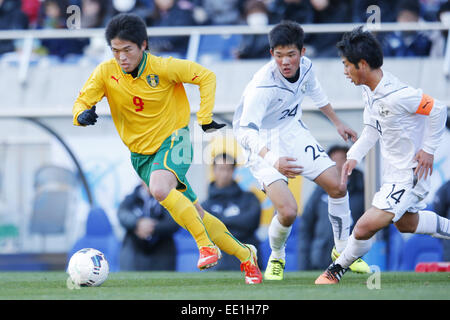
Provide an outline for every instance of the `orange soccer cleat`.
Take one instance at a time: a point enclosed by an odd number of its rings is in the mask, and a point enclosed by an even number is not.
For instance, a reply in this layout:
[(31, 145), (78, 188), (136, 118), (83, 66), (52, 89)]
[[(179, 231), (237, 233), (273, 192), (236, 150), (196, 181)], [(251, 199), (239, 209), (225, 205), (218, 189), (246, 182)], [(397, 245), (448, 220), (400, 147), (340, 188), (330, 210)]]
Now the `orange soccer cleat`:
[(315, 284), (338, 284), (340, 280), (343, 275), (348, 269), (349, 268), (344, 268), (340, 266), (341, 265), (333, 263), (315, 280)]
[(252, 245), (245, 245), (249, 248), (250, 252), (250, 257), (245, 261), (241, 263), (241, 272), (245, 270), (245, 283), (248, 284), (257, 284), (262, 282), (262, 274), (258, 266), (257, 259), (257, 252), (256, 248)]
[(197, 267), (201, 270), (207, 269), (217, 265), (218, 261), (221, 257), (221, 252), (219, 248), (215, 246), (204, 246), (199, 248), (199, 252), (200, 254), (198, 262)]

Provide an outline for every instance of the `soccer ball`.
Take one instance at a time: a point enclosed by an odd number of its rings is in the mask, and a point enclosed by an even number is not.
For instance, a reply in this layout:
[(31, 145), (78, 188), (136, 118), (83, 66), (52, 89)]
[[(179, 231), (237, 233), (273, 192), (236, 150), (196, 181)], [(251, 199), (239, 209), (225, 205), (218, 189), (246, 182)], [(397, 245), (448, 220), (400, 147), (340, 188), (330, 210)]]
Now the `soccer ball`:
[(103, 253), (98, 250), (91, 248), (85, 248), (78, 251), (70, 258), (67, 271), (73, 283), (79, 286), (99, 286), (107, 279), (109, 272), (109, 265)]

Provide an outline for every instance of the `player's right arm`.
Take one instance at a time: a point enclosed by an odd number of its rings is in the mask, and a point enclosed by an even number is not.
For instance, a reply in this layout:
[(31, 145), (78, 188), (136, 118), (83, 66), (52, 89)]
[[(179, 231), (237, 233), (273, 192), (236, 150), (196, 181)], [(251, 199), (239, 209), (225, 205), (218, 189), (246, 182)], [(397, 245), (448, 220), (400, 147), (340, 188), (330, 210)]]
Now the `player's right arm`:
[(365, 108), (364, 113), (364, 121), (365, 125), (362, 132), (360, 136), (349, 150), (347, 153), (347, 160), (344, 164), (342, 168), (341, 177), (341, 184), (346, 185), (348, 177), (352, 172), (358, 163), (360, 163), (369, 151), (377, 142), (380, 136), (376, 126), (376, 122), (371, 119), (369, 113)]
[(266, 147), (263, 147), (259, 153), (260, 158), (261, 157), (272, 166), (276, 168), (279, 172), (287, 177), (292, 179), (301, 174), (303, 167), (293, 163), (298, 159), (291, 157), (285, 157), (287, 156), (280, 157)]
[(251, 85), (246, 88), (242, 103), (242, 112), (239, 121), (239, 128), (237, 132), (237, 139), (240, 145), (253, 156), (257, 155), (261, 156), (260, 152), (265, 148), (268, 150), (266, 146), (266, 142), (260, 137), (260, 131), (266, 111), (271, 102), (270, 96), (267, 93), (268, 90), (259, 89)]
[(75, 102), (72, 110), (73, 116), (73, 124), (79, 126), (84, 125), (79, 122), (79, 116), (84, 112), (91, 109), (94, 106), (104, 97), (105, 93), (104, 80), (103, 73), (104, 73), (102, 64), (98, 65), (84, 85), (79, 94)]
[(309, 59), (305, 58), (307, 63), (311, 63), (306, 82), (306, 93), (312, 100), (318, 109), (333, 123), (337, 130), (340, 136), (346, 141), (350, 138), (355, 143), (357, 136), (356, 132), (342, 122), (336, 114), (330, 103), (328, 98), (320, 83), (315, 74), (312, 64)]
[(260, 131), (263, 119), (266, 113), (268, 107), (272, 101), (270, 93), (270, 90), (264, 89), (253, 88), (246, 89), (246, 94), (243, 103), (243, 109), (239, 124), (239, 129), (237, 133), (237, 140), (243, 148), (249, 151), (252, 155), (261, 157), (270, 165), (276, 168), (282, 174), (289, 178), (295, 178), (295, 176), (301, 173), (302, 167), (291, 163), (297, 159), (286, 157), (281, 157), (267, 147), (267, 142), (262, 139), (260, 135)]

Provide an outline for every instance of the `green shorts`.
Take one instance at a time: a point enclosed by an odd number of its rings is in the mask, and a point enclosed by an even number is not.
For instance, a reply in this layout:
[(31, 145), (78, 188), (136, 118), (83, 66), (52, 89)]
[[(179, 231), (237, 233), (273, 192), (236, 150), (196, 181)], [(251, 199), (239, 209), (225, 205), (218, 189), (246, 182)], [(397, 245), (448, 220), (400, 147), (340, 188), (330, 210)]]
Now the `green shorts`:
[(167, 170), (171, 172), (176, 176), (178, 183), (176, 189), (182, 192), (190, 201), (194, 202), (197, 200), (197, 196), (192, 189), (186, 178), (186, 174), (191, 164), (193, 156), (193, 149), (190, 140), (190, 132), (187, 126), (178, 130), (177, 130), (163, 142), (160, 148), (155, 154), (149, 155), (144, 155), (131, 152), (131, 161), (134, 168), (142, 180), (148, 185), (150, 180), (151, 173), (156, 170)]

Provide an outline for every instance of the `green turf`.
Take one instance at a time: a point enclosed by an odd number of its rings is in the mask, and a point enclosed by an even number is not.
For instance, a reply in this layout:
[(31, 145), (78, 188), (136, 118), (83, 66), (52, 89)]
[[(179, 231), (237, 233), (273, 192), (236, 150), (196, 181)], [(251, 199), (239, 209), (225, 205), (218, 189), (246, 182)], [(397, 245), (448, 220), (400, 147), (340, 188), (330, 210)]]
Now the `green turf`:
[(368, 289), (367, 282), (369, 275), (362, 275), (351, 273), (347, 273), (339, 285), (327, 286), (314, 286), (314, 280), (321, 272), (291, 272), (285, 273), (285, 280), (273, 282), (267, 281), (260, 285), (245, 285), (242, 274), (238, 272), (211, 272), (189, 273), (153, 272), (128, 272), (111, 273), (105, 283), (100, 287), (85, 287), (78, 289), (68, 289), (66, 282), (68, 276), (62, 272), (2, 272), (0, 276), (0, 299), (100, 299), (126, 299), (191, 300), (264, 300), (341, 299), (446, 299), (450, 299), (450, 273), (422, 273), (404, 272), (400, 273), (382, 272), (380, 278), (380, 289)]

